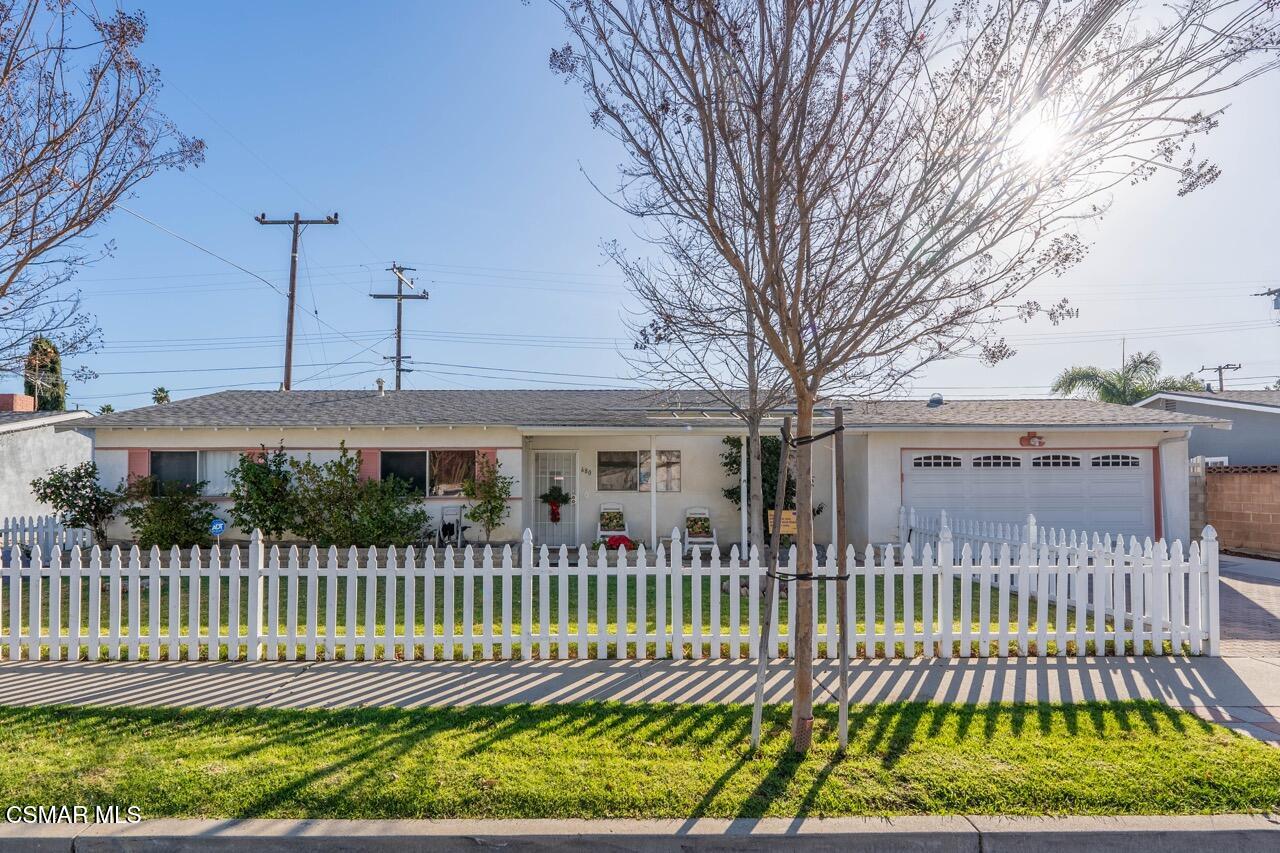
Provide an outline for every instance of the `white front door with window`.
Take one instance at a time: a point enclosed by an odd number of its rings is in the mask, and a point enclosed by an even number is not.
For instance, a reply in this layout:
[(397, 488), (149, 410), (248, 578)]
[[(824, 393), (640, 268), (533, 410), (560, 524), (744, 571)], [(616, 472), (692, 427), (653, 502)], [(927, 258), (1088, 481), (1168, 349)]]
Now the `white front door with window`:
[(534, 457), (534, 490), (531, 498), (535, 502), (533, 531), (535, 544), (553, 546), (566, 545), (575, 546), (580, 543), (577, 534), (577, 502), (559, 507), (559, 522), (551, 521), (551, 507), (541, 500), (541, 496), (554, 486), (558, 486), (569, 495), (577, 498), (577, 454), (573, 451), (536, 451)]
[(902, 505), (926, 511), (944, 510), (958, 518), (1024, 524), (1027, 513), (1034, 513), (1038, 522), (1046, 527), (1147, 537), (1155, 535), (1154, 475), (1151, 449), (996, 451), (919, 450), (902, 452)]

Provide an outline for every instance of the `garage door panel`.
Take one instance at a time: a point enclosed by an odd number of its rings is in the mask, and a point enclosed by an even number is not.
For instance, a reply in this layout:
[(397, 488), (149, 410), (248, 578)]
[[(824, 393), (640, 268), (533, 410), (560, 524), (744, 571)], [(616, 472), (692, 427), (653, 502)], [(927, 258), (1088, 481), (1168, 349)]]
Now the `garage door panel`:
[[(945, 510), (961, 518), (1018, 524), (1030, 511), (1045, 526), (1091, 532), (1146, 536), (1154, 535), (1153, 483), (1150, 451), (1136, 449), (1115, 451), (906, 451), (902, 452), (903, 504), (925, 511)], [(916, 467), (912, 462), (927, 452), (930, 467)], [(960, 465), (937, 461), (948, 456), (960, 459)]]

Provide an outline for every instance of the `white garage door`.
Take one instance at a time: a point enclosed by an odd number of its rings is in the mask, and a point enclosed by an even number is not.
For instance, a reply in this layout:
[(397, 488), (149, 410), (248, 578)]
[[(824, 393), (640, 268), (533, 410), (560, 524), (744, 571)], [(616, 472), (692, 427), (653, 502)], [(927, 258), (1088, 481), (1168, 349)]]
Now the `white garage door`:
[(1042, 525), (1058, 528), (1146, 536), (1154, 535), (1154, 513), (1152, 455), (1150, 450), (1040, 451), (902, 451), (903, 505), (921, 510), (945, 510), (956, 517), (1010, 523), (1023, 520), (1030, 511)]

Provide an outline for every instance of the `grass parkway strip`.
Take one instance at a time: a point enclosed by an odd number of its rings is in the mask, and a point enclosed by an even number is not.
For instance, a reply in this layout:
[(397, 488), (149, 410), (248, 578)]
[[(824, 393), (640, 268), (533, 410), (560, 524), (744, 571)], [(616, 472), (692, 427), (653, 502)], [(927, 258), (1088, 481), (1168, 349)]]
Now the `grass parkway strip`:
[(330, 711), (122, 709), (56, 707), (0, 708), (0, 805), (80, 803), (139, 807), (144, 817), (275, 818), (655, 818), (991, 814), (1116, 815), (1257, 812), (1280, 808), (1280, 751), (1156, 702), (966, 706), (895, 702), (853, 708), (850, 749), (843, 757), (835, 751), (834, 706), (820, 706), (813, 752), (800, 758), (787, 747), (788, 706), (768, 708), (764, 746), (756, 755), (747, 750), (750, 707), (598, 704)]

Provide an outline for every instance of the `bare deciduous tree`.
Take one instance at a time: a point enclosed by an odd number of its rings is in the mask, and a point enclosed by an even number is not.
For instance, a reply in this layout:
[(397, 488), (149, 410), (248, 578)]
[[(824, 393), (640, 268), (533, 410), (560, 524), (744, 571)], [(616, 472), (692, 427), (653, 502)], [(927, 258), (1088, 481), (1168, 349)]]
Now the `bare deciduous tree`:
[(766, 416), (792, 397), (791, 382), (764, 345), (756, 319), (743, 305), (736, 275), (724, 265), (715, 248), (702, 245), (696, 236), (673, 231), (654, 240), (663, 251), (657, 259), (636, 259), (628, 256), (612, 243), (607, 252), (623, 272), (631, 289), (643, 306), (647, 320), (633, 327), (637, 347), (632, 361), (642, 376), (659, 387), (698, 387), (745, 425), (744, 461), (747, 483), (747, 505), (750, 509), (749, 542), (764, 554), (761, 430)]
[[(1181, 195), (1214, 181), (1219, 170), (1196, 151), (1195, 139), (1218, 125), (1224, 91), (1276, 66), (1276, 4), (1262, 0), (1189, 0), (1161, 6), (1133, 0), (999, 0), (995, 3), (822, 0), (556, 0), (573, 40), (551, 55), (552, 68), (583, 85), (593, 123), (618, 139), (627, 151), (617, 195), (620, 205), (669, 232), (680, 227), (703, 237), (738, 279), (741, 299), (791, 383), (797, 406), (797, 437), (810, 436), (819, 397), (837, 391), (874, 399), (936, 359), (976, 346), (989, 361), (1012, 354), (994, 326), (1012, 314), (1061, 316), (1066, 306), (1018, 299), (1030, 283), (1069, 268), (1085, 254), (1078, 224), (1105, 214), (1114, 191), (1165, 170), (1175, 174)], [(807, 750), (812, 728), (811, 582), (798, 584), (793, 740), (796, 750)], [(810, 447), (797, 447), (798, 572), (810, 572), (813, 535)]]
[(23, 351), (37, 335), (54, 338), (65, 357), (92, 345), (97, 336), (92, 321), (80, 309), (79, 294), (66, 289), (75, 270), (98, 254), (83, 245), (90, 232), (138, 183), (161, 169), (198, 164), (203, 159), (204, 142), (181, 135), (155, 106), (159, 74), (135, 55), (146, 34), (145, 17), (116, 9), (102, 17), (80, 5), (58, 2), (0, 0), (0, 348), (0, 369), (10, 366), (11, 347)]

